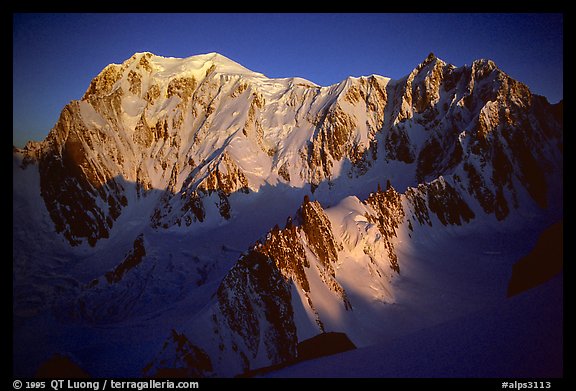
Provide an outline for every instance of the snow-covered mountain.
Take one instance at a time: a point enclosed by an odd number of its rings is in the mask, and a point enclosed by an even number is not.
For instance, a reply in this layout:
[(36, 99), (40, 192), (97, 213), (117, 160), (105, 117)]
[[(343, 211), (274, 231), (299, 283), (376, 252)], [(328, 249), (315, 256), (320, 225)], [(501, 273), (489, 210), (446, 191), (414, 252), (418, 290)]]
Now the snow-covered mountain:
[[(93, 375), (154, 375), (229, 376), (296, 359), (300, 342), (326, 331), (344, 331), (356, 346), (368, 346), (477, 310), (505, 292), (513, 263), (531, 248), (541, 231), (562, 217), (562, 103), (553, 105), (501, 71), (491, 60), (477, 60), (470, 66), (454, 67), (431, 54), (407, 76), (396, 81), (378, 75), (349, 79), (325, 88), (300, 78), (270, 79), (215, 53), (180, 59), (137, 53), (120, 65), (110, 64), (94, 79), (81, 100), (69, 103), (45, 141), (14, 150), (13, 266), (15, 331), (15, 373), (25, 374), (53, 353), (68, 353)], [(42, 326), (51, 337), (49, 343), (35, 332)]]

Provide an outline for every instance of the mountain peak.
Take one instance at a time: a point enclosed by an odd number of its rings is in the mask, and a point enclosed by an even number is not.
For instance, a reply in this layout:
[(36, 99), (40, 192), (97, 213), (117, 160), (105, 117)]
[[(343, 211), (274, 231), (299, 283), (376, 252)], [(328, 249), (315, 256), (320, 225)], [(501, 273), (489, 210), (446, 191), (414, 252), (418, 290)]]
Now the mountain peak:
[(478, 59), (473, 62), (473, 67), (481, 69), (489, 70), (491, 71), (495, 69), (498, 69), (498, 67), (495, 63), (495, 62), (489, 59)]
[(432, 52), (430, 52), (423, 62), (420, 63), (416, 68), (417, 72), (421, 70), (430, 64), (435, 63), (439, 60), (441, 64), (445, 64), (445, 62), (440, 59)]
[(85, 100), (94, 95), (106, 95), (122, 86), (126, 89), (137, 95), (143, 93), (142, 86), (156, 83), (160, 85), (169, 83), (175, 77), (181, 78), (185, 77), (194, 79), (195, 83), (200, 82), (210, 74), (217, 74), (232, 75), (255, 78), (264, 78), (263, 74), (251, 70), (230, 59), (225, 56), (215, 52), (190, 56), (185, 58), (167, 57), (157, 55), (150, 52), (137, 52), (120, 64), (108, 64), (94, 79), (81, 100)]
[(432, 52), (430, 52), (425, 60), (425, 62), (430, 62), (434, 60), (435, 59), (437, 59), (436, 55)]
[(183, 58), (175, 57), (166, 57), (147, 52), (142, 53), (135, 53), (130, 59), (130, 64), (133, 60), (142, 61), (148, 61), (165, 74), (171, 74), (189, 71), (200, 71), (204, 72), (209, 69), (211, 69), (219, 73), (230, 74), (236, 74), (256, 76), (263, 76), (262, 74), (253, 71), (219, 53), (213, 52), (195, 55)]

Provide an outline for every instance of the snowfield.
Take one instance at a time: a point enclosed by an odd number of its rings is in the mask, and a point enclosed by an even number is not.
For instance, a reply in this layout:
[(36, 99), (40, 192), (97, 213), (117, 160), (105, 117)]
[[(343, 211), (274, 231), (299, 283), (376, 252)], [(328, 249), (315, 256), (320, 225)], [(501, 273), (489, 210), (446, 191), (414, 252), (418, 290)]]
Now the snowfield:
[(304, 362), (267, 374), (266, 377), (286, 377), (351, 378), (359, 377), (380, 378), (450, 378), (454, 377), (477, 378), (509, 378), (536, 379), (564, 377), (562, 357), (564, 348), (563, 329), (563, 275), (558, 276), (539, 287), (509, 299), (504, 299), (479, 311), (373, 345), (355, 350)]

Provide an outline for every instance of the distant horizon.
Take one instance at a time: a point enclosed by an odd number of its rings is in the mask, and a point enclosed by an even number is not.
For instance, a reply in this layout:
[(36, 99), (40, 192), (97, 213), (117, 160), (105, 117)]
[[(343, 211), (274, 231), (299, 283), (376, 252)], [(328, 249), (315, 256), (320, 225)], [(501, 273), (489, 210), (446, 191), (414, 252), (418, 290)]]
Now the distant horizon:
[(439, 58), (458, 67), (471, 64), (474, 60), (485, 58), (494, 61), (501, 70), (529, 87), (532, 93), (544, 96), (553, 104), (563, 100), (563, 14), (13, 14), (13, 146), (23, 147), (28, 140), (41, 141), (55, 125), (62, 110), (69, 102), (80, 99), (95, 76), (111, 63), (122, 63), (136, 52), (150, 52), (158, 56), (182, 58), (216, 52), (249, 69), (271, 78), (300, 77), (322, 86), (334, 85), (351, 76), (356, 77), (376, 74), (397, 80), (407, 75), (432, 52)]

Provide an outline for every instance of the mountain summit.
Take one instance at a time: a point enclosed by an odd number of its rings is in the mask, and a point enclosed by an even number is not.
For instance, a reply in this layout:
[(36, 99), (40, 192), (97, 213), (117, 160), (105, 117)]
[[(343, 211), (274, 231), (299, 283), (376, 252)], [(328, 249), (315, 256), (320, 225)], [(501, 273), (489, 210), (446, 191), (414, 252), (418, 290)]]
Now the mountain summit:
[[(176, 369), (189, 376), (234, 375), (297, 358), (299, 343), (320, 333), (343, 330), (360, 347), (381, 340), (394, 322), (380, 330), (369, 323), (389, 318), (392, 304), (402, 302), (407, 282), (419, 281), (410, 262), (428, 252), (442, 258), (456, 239), (468, 244), (453, 251), (460, 255), (491, 239), (495, 228), (513, 236), (522, 234), (513, 225), (527, 226), (534, 237), (562, 214), (562, 111), (505, 74), (490, 60), (475, 60), (471, 66), (454, 67), (431, 54), (402, 79), (394, 80), (382, 76), (354, 77), (324, 88), (302, 78), (270, 79), (214, 52), (185, 58), (169, 58), (138, 52), (121, 64), (110, 64), (92, 81), (81, 100), (68, 104), (45, 140), (14, 151), (14, 265), (15, 315), (28, 327), (14, 338), (24, 338), (47, 310), (95, 339), (94, 324), (107, 324), (121, 337), (120, 325), (129, 329), (137, 324), (163, 338), (146, 337), (152, 350), (138, 352), (139, 373), (130, 365), (132, 375), (153, 375)], [(518, 252), (527, 250), (519, 245), (500, 257), (499, 266), (490, 271), (477, 264), (468, 267), (486, 274), (486, 280), (475, 280), (489, 297), (501, 287), (495, 285)], [(119, 375), (102, 363), (90, 363), (89, 372), (102, 376)], [(480, 298), (462, 286), (460, 309)], [(397, 318), (406, 319), (425, 307), (416, 307)], [(470, 232), (477, 233), (477, 244), (471, 244)], [(29, 356), (23, 351), (19, 369)], [(165, 316), (165, 323), (151, 319)]]
[[(57, 228), (74, 245), (86, 240), (92, 245), (106, 237), (124, 207), (152, 189), (167, 190), (174, 194), (165, 196), (153, 211), (153, 225), (165, 227), (187, 225), (204, 220), (206, 212), (205, 198), (217, 196), (221, 216), (228, 219), (234, 208), (227, 199), (232, 193), (256, 191), (262, 186), (283, 183), (293, 187), (311, 186), (313, 191), (324, 182), (331, 186), (342, 176), (363, 176), (376, 162), (397, 161), (412, 165), (402, 180), (403, 187), (413, 186), (459, 168), (463, 182), (487, 211), (504, 218), (509, 208), (505, 190), (516, 193), (515, 176), (542, 207), (546, 202), (544, 173), (536, 163), (547, 156), (532, 156), (537, 137), (529, 127), (534, 121), (541, 127), (558, 120), (545, 110), (543, 100), (532, 96), (527, 87), (509, 78), (490, 61), (475, 61), (471, 67), (453, 68), (431, 54), (404, 79), (394, 81), (378, 76), (351, 78), (332, 86), (322, 88), (301, 79), (269, 79), (215, 53), (180, 59), (159, 57), (148, 53), (137, 53), (121, 65), (108, 65), (93, 81), (81, 100), (70, 103), (41, 147), (29, 146), (24, 155), (37, 157), (41, 174), (42, 194)], [(83, 196), (66, 199), (55, 199), (67, 190), (82, 189)], [(501, 125), (524, 129), (528, 134), (506, 132)], [(531, 108), (532, 118), (519, 116), (527, 108)], [(135, 189), (126, 189), (122, 181), (135, 183)], [(509, 156), (512, 144), (520, 156)], [(108, 205), (103, 211), (100, 200)]]

